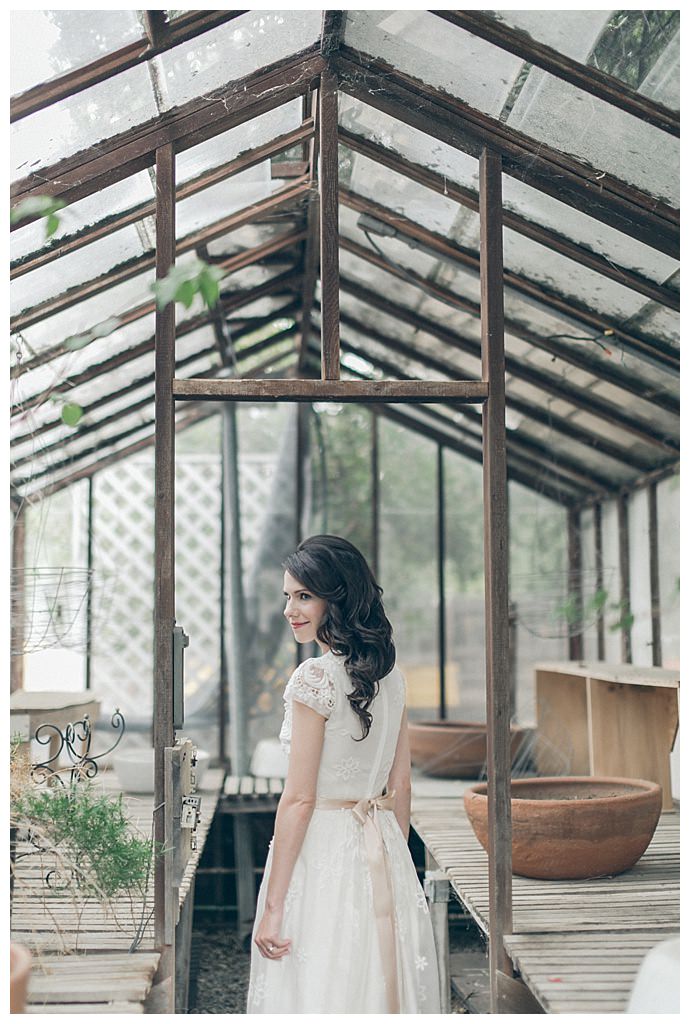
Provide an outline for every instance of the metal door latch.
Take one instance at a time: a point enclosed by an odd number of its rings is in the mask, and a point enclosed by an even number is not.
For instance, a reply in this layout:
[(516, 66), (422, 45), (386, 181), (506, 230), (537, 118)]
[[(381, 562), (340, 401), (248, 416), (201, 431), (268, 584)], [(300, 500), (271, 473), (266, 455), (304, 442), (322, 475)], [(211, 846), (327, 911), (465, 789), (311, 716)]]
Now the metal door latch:
[(201, 796), (188, 796), (183, 798), (182, 805), (180, 827), (184, 829), (186, 828), (195, 830), (200, 819), (200, 814)]

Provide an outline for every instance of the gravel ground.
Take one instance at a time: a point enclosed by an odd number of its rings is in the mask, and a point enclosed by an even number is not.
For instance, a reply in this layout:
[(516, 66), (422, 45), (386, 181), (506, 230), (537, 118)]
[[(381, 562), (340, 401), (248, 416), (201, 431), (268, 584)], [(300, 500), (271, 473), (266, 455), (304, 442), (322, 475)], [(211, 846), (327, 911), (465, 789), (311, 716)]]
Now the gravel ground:
[[(244, 949), (228, 926), (210, 925), (193, 932), (192, 975), (196, 974), (196, 983), (193, 977), (190, 987), (190, 998), (189, 1013), (221, 1013), (242, 1014), (246, 1013), (246, 998), (249, 976), (250, 956), (248, 946)], [(477, 940), (463, 928), (450, 927), (450, 952), (456, 952)], [(453, 996), (451, 1013), (466, 1013), (460, 1001)]]

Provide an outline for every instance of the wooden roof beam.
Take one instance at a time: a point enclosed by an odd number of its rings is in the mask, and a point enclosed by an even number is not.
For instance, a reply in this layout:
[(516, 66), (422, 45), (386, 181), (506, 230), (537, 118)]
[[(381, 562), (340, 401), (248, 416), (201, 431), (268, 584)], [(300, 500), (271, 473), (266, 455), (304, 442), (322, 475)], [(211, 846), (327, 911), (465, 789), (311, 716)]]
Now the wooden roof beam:
[[(638, 418), (621, 411), (589, 391), (570, 385), (565, 381), (531, 367), (527, 367), (518, 359), (506, 357), (506, 371), (517, 379), (521, 379), (545, 392), (622, 429), (646, 443), (663, 450), (670, 456), (677, 454), (679, 447), (676, 440), (641, 424)], [(476, 340), (466, 338), (456, 332), (451, 331), (434, 321), (395, 303), (356, 282), (341, 276), (341, 289), (395, 318), (436, 337), (445, 342), (451, 347), (479, 358), (479, 345)]]
[[(644, 335), (632, 332), (602, 314), (593, 312), (576, 300), (567, 298), (520, 274), (504, 269), (503, 279), (505, 286), (534, 301), (549, 311), (566, 317), (603, 337), (608, 330), (615, 333), (609, 340), (612, 345), (617, 337), (636, 355), (667, 370), (679, 372), (679, 352), (671, 346)], [(453, 262), (475, 273), (479, 273), (479, 253), (442, 236), (372, 200), (340, 187), (340, 199), (343, 204), (358, 212), (367, 214), (389, 226), (403, 239), (432, 251), (441, 259)], [(535, 346), (543, 348), (560, 358), (586, 369), (591, 365), (591, 361), (565, 346), (532, 333), (531, 341)], [(623, 387), (624, 375), (617, 375), (613, 368), (609, 372), (602, 366), (601, 373), (611, 372), (620, 378)], [(478, 317), (480, 309), (478, 304), (466, 303), (467, 309), (474, 305)], [(676, 402), (671, 411), (678, 411)]]
[(246, 13), (246, 11), (191, 11), (167, 24), (163, 33), (160, 29), (160, 18), (164, 11), (147, 11), (143, 14), (151, 21), (150, 30), (147, 25), (147, 38), (143, 38), (72, 71), (16, 95), (11, 100), (11, 122), (15, 122), (29, 115), (77, 94), (130, 68), (146, 62), (153, 57), (219, 26)]
[[(609, 259), (553, 230), (504, 208), (503, 213), (504, 226), (526, 237), (623, 286), (675, 311), (680, 309), (679, 291), (614, 263)], [(479, 208), (479, 196), (477, 191), (457, 184), (418, 163), (411, 161), (389, 148), (340, 127), (339, 138), (344, 145), (379, 164), (476, 212)]]
[(677, 259), (679, 255), (679, 212), (657, 198), (547, 146), (470, 107), (462, 101), (405, 74), (383, 61), (343, 47), (337, 58), (340, 88), (347, 93), (432, 137), (477, 158), (486, 145), (502, 155), (504, 172), (633, 237)]
[(680, 134), (679, 113), (652, 100), (633, 89), (619, 79), (604, 72), (595, 67), (580, 62), (533, 38), (525, 31), (509, 27), (490, 15), (474, 10), (466, 11), (440, 10), (430, 12), (455, 26), (483, 39), (562, 80), (584, 92), (605, 102), (676, 137)]
[(48, 195), (61, 198), (68, 204), (99, 191), (155, 163), (155, 150), (170, 142), (178, 153), (284, 104), (305, 93), (324, 67), (324, 61), (316, 46), (213, 91), (212, 98), (200, 97), (99, 143), (97, 156), (92, 146), (13, 183), (11, 191), (12, 206), (32, 195)]

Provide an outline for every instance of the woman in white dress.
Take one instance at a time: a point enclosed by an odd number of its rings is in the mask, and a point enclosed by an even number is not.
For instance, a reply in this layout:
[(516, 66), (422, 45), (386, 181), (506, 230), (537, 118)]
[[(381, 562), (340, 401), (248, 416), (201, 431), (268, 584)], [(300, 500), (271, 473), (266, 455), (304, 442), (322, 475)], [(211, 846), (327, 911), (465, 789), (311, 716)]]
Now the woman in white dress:
[(284, 565), (285, 614), (299, 643), (318, 642), (323, 656), (306, 660), (294, 672), (285, 689), (285, 716), (280, 736), (290, 760), (258, 900), (247, 1007), (249, 1013), (440, 1013), (438, 967), (428, 908), (407, 846), (410, 812), (410, 767), (404, 679), (396, 665), (391, 626), (381, 604), (381, 591), (361, 553), (343, 538), (325, 535), (306, 539)]

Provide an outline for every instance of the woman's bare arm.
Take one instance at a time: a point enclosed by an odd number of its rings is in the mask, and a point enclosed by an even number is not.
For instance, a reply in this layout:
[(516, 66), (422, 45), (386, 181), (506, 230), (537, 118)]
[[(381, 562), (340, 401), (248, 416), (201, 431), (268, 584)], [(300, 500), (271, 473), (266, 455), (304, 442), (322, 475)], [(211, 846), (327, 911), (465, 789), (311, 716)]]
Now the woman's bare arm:
[(388, 778), (387, 791), (391, 792), (395, 791), (395, 815), (406, 841), (409, 834), (411, 798), (411, 767), (407, 715), (407, 710), (403, 709), (400, 729), (393, 764)]

